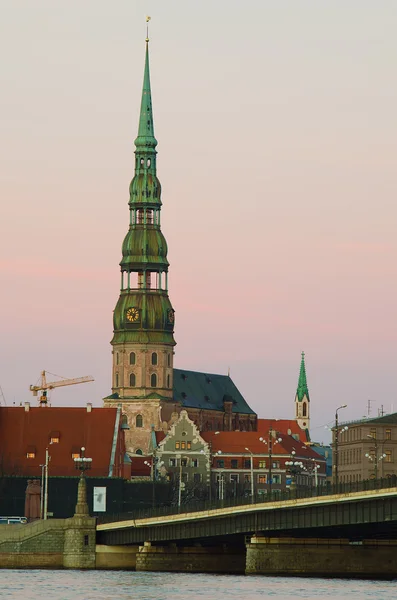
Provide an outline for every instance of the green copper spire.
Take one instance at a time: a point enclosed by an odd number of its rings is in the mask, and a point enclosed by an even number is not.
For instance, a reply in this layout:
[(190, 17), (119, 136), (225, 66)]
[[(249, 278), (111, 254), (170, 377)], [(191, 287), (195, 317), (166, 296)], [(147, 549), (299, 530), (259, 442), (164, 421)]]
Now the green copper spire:
[(149, 60), (149, 42), (147, 37), (146, 44), (146, 49), (142, 97), (138, 132), (138, 136), (135, 141), (136, 147), (140, 149), (143, 147), (150, 149), (154, 149), (157, 145), (157, 141), (154, 135), (153, 115), (151, 94)]
[(300, 371), (297, 390), (297, 395), (298, 401), (302, 401), (305, 395), (309, 401), (310, 400), (307, 382), (305, 364), (305, 354), (303, 351), (301, 355), (301, 360)]

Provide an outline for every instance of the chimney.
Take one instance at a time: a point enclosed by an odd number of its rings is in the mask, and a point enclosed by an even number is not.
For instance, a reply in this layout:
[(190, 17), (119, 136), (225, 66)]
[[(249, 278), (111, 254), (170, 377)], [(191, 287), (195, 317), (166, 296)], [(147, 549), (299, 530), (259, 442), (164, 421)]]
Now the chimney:
[(88, 413), (90, 413), (92, 410), (92, 403), (87, 403), (87, 408), (86, 406), (87, 412)]
[(29, 412), (30, 408), (30, 404), (29, 402), (25, 402), (24, 406), (25, 408), (25, 412)]

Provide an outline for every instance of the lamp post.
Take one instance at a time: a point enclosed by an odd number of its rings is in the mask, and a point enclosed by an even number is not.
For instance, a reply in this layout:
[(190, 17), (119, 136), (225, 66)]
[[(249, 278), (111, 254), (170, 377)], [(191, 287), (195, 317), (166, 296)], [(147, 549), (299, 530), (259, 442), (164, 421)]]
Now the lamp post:
[(85, 454), (85, 447), (81, 447), (80, 457), (74, 457), (75, 468), (80, 471), (80, 477), (78, 486), (77, 505), (76, 503), (75, 515), (84, 516), (89, 515), (87, 500), (86, 485), (86, 481), (85, 472), (91, 469), (92, 463), (92, 458), (86, 457)]
[(40, 504), (40, 519), (43, 519), (44, 513), (44, 482), (45, 464), (40, 464), (41, 470), (41, 485)]
[[(268, 480), (269, 492), (269, 496), (271, 496), (272, 488), (272, 467), (273, 445), (273, 430), (271, 424), (269, 430), (269, 436), (267, 441), (262, 437), (259, 438), (259, 440), (268, 446), (269, 465), (268, 472)], [(274, 440), (274, 444), (280, 443), (283, 438), (279, 437)]]
[[(48, 515), (48, 473), (49, 463), (51, 459), (49, 453), (49, 449), (50, 448), (46, 447), (45, 456), (45, 463), (42, 467), (42, 480), (43, 478), (43, 466), (45, 475), (44, 478), (43, 511), (43, 519), (47, 521)], [(53, 442), (50, 441), (49, 445), (51, 445)]]
[(296, 451), (292, 449), (291, 454), (291, 459), (285, 462), (285, 464), (289, 469), (291, 476), (291, 492), (295, 492), (297, 484), (296, 479), (297, 474), (300, 473), (304, 466), (302, 461), (295, 460)]
[(374, 458), (370, 453), (366, 453), (365, 456), (368, 460), (374, 462), (374, 477), (376, 481), (378, 478), (378, 463), (380, 463), (385, 457), (386, 459), (386, 455), (387, 454), (383, 453), (378, 457), (378, 445), (376, 436), (368, 434), (366, 436), (374, 441), (375, 449), (375, 454)]
[(338, 468), (339, 464), (338, 447), (338, 443), (339, 433), (347, 430), (347, 427), (342, 428), (341, 432), (339, 432), (338, 427), (338, 411), (347, 407), (347, 403), (337, 408), (335, 414), (335, 433), (334, 456), (334, 482), (337, 487), (338, 483)]
[(247, 450), (250, 454), (250, 468), (251, 488), (251, 503), (254, 503), (254, 480), (253, 461), (253, 455), (252, 451), (248, 448), (246, 446), (245, 450)]

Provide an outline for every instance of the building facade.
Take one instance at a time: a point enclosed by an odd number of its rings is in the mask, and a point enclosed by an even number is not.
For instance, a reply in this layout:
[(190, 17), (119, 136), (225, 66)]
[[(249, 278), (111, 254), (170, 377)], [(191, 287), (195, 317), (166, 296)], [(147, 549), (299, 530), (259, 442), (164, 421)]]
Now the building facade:
[(397, 476), (397, 413), (373, 418), (341, 423), (337, 430), (333, 428), (333, 459), (334, 483), (336, 467), (338, 474), (338, 483), (352, 483), (370, 479)]

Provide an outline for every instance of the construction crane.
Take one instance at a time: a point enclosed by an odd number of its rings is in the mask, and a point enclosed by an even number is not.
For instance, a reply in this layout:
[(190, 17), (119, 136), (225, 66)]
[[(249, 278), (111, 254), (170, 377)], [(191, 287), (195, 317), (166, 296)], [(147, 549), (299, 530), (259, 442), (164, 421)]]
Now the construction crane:
[(72, 385), (94, 381), (94, 378), (91, 376), (87, 376), (76, 378), (71, 379), (63, 378), (59, 381), (47, 382), (46, 378), (46, 374), (55, 375), (45, 371), (41, 371), (41, 380), (40, 384), (36, 385), (30, 385), (30, 389), (33, 393), (34, 396), (37, 396), (39, 391), (42, 392), (39, 400), (40, 406), (46, 406), (48, 401), (47, 395), (47, 391), (57, 387)]

